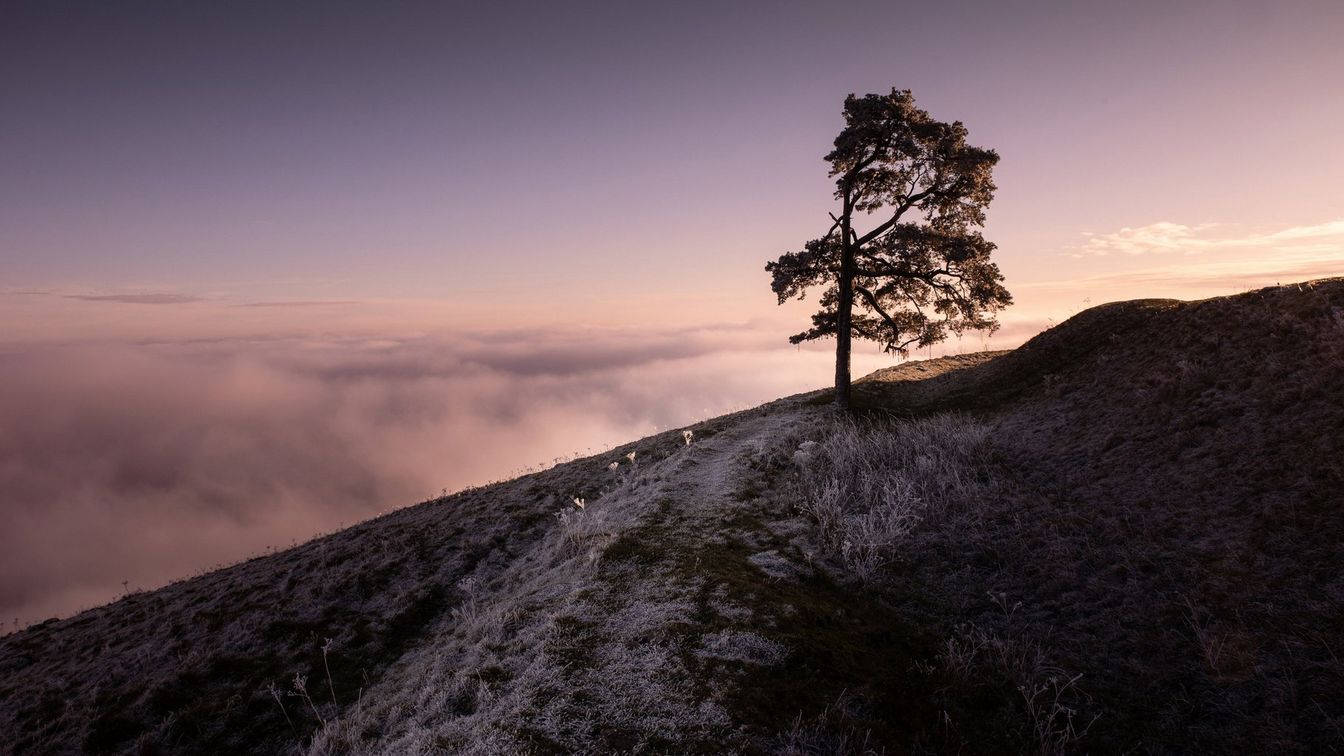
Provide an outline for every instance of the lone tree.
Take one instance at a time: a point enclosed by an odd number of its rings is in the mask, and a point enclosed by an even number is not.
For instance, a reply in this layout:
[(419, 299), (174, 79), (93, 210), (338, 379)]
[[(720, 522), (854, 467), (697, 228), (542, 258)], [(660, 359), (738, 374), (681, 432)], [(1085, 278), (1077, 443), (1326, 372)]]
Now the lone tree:
[[(810, 287), (826, 285), (810, 329), (789, 338), (791, 343), (836, 336), (835, 402), (842, 410), (850, 407), (850, 360), (852, 336), (879, 342), (886, 352), (907, 356), (910, 347), (923, 347), (968, 330), (996, 330), (994, 313), (1012, 303), (997, 265), (989, 260), (995, 246), (978, 233), (995, 189), (991, 174), (999, 156), (994, 151), (967, 145), (964, 124), (938, 122), (916, 106), (910, 91), (893, 89), (889, 95), (847, 96), (844, 103), (845, 125), (826, 158), (841, 206), (826, 234), (766, 265), (780, 304), (795, 296), (802, 300)], [(854, 228), (857, 214), (878, 215), (881, 221), (865, 232)]]

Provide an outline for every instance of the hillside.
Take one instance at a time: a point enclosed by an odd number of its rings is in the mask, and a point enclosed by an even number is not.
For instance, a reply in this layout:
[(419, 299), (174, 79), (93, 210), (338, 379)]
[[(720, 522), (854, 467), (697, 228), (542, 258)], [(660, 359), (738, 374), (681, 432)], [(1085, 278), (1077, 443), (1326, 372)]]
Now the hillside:
[(856, 382), (857, 421), (837, 417), (819, 391), (691, 426), (690, 443), (676, 430), (532, 475), (412, 506), (309, 543), (0, 638), (0, 749), (6, 752), (476, 753), (635, 752), (849, 753), (906, 752), (1325, 752), (1344, 750), (1344, 431), (1344, 279), (1331, 279), (1196, 302), (1145, 300), (1093, 307), (1014, 350), (902, 364)]

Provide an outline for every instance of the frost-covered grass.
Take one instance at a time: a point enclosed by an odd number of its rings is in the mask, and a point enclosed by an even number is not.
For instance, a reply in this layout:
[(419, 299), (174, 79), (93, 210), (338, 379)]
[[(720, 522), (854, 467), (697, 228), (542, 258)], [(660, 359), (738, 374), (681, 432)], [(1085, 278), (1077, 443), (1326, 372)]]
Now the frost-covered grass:
[[(795, 455), (803, 485), (800, 509), (815, 525), (823, 554), (864, 584), (881, 583), (892, 566), (918, 559), (927, 544), (912, 537), (921, 526), (970, 543), (990, 537), (980, 514), (1008, 494), (995, 462), (990, 423), (966, 415), (943, 414), (916, 420), (877, 418), (835, 420), (818, 441), (805, 442)], [(939, 697), (973, 697), (976, 690), (1016, 691), (1020, 698), (1003, 704), (1004, 730), (1017, 736), (1017, 745), (1045, 754), (1074, 751), (1097, 715), (1083, 722), (1079, 708), (1086, 699), (1078, 685), (1079, 677), (1051, 665), (1041, 644), (1029, 638), (1011, 640), (971, 624), (951, 629), (935, 659), (914, 662), (927, 674), (944, 681)], [(871, 753), (870, 744), (856, 740), (860, 732), (843, 729), (819, 730), (798, 720), (783, 750), (792, 753), (815, 753), (813, 742), (830, 742), (826, 752)], [(989, 594), (989, 601), (1008, 619), (1021, 608), (1002, 595)], [(952, 725), (952, 716), (945, 707), (942, 716)], [(836, 716), (828, 709), (819, 721)]]
[[(883, 372), (896, 386), (870, 391), (903, 417), (840, 421), (812, 397), (791, 399), (655, 437), (508, 482), (424, 503), (290, 549), (0, 639), (0, 752), (552, 753), (739, 751), (801, 754), (939, 752), (1333, 752), (1344, 748), (1344, 671), (1336, 638), (1344, 637), (1340, 491), (1344, 404), (1338, 403), (1344, 281), (1199, 303), (1145, 302), (1097, 308), (1009, 355), (966, 356)], [(945, 408), (949, 398), (979, 397), (969, 413), (910, 417)], [(1235, 342), (1218, 329), (1237, 322)]]
[(915, 421), (839, 419), (820, 442), (805, 446), (795, 458), (802, 463), (804, 492), (799, 508), (817, 523), (823, 548), (864, 581), (873, 579), (884, 567), (901, 558), (901, 544), (919, 523), (954, 507), (965, 510), (996, 491), (988, 469), (988, 425), (965, 416), (943, 415)]
[[(752, 458), (737, 451), (791, 443), (780, 428), (799, 419), (786, 414), (775, 417), (749, 417), (717, 439), (703, 431), (692, 445), (681, 432), (677, 449), (660, 459), (629, 453), (620, 457), (622, 473), (601, 490), (554, 511), (547, 535), (489, 576), (458, 585), (466, 597), (432, 636), (400, 660), (396, 673), (365, 693), (360, 703), (319, 730), (308, 751), (315, 754), (358, 752), (417, 753), (585, 752), (695, 750), (744, 740), (728, 708), (734, 684), (705, 677), (710, 669), (746, 670), (783, 664), (789, 649), (762, 633), (757, 612), (707, 595), (714, 571), (723, 567), (695, 556), (705, 538), (721, 530), (735, 469)], [(761, 580), (767, 574), (747, 565)]]
[[(1010, 353), (985, 361), (899, 366), (857, 385), (870, 404), (917, 419), (862, 424), (812, 436), (817, 446), (799, 449), (801, 504), (818, 530), (824, 559), (871, 591), (907, 605), (946, 638), (977, 651), (974, 671), (944, 682), (946, 712), (973, 749), (985, 750), (985, 723), (1019, 735), (1019, 749), (1169, 752), (1333, 752), (1344, 748), (1344, 666), (1336, 638), (1344, 634), (1344, 581), (1340, 580), (1344, 443), (1342, 390), (1344, 278), (1189, 303), (1149, 300), (1094, 307)], [(1001, 664), (1005, 647), (1040, 651), (1040, 665)], [(950, 674), (946, 647), (937, 662), (917, 661), (932, 677)], [(968, 699), (1012, 704), (998, 712), (967, 704)], [(978, 414), (930, 418), (926, 413), (951, 408)], [(920, 465), (938, 470), (934, 487), (926, 488)], [(978, 628), (974, 640), (958, 634), (962, 625)], [(1034, 665), (1053, 671), (1043, 675), (1021, 673)]]
[[(545, 614), (528, 613), (530, 597), (509, 594), (510, 576), (556, 568), (537, 580), (572, 591), (574, 577), (583, 578), (623, 514), (596, 502), (614, 490), (644, 491), (652, 480), (631, 470), (630, 458), (636, 454), (643, 472), (687, 446), (679, 429), (510, 481), (424, 502), (295, 547), (121, 600), (65, 620), (52, 620), (0, 639), (0, 731), (14, 735), (0, 745), (0, 752), (116, 751), (130, 747), (176, 751), (300, 752), (325, 742), (359, 743), (361, 751), (382, 740), (380, 723), (367, 730), (357, 713), (388, 699), (385, 686), (403, 675), (424, 645), (450, 628), (482, 649), (509, 637), (520, 623), (551, 621)], [(483, 664), (470, 679), (455, 672), (425, 687), (447, 692), (449, 702), (490, 695), (500, 685), (499, 672)], [(723, 426), (708, 422), (695, 429), (708, 439)], [(415, 710), (417, 699), (401, 699), (397, 705)]]

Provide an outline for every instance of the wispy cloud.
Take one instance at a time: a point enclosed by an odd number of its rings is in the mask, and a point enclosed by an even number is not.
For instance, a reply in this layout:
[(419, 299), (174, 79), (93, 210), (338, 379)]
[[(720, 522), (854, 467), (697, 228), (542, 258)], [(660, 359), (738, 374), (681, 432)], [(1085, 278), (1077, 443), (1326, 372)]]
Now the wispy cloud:
[(1235, 225), (1209, 223), (1193, 225), (1164, 221), (1137, 227), (1126, 227), (1114, 232), (1105, 234), (1085, 233), (1086, 239), (1074, 252), (1074, 256), (1140, 255), (1151, 254), (1198, 254), (1215, 250), (1289, 249), (1295, 251), (1324, 251), (1344, 249), (1344, 218), (1318, 224), (1290, 227), (1270, 232), (1262, 231), (1248, 232)]
[(290, 308), (344, 306), (361, 304), (356, 300), (294, 300), (290, 301), (271, 301), (253, 302), (234, 305), (235, 307), (252, 308)]
[(86, 301), (137, 304), (160, 305), (183, 304), (204, 301), (199, 297), (186, 295), (166, 293), (145, 293), (141, 294), (80, 295), (63, 295), (67, 298)]
[(1200, 262), (1190, 262), (1114, 272), (1067, 279), (1055, 279), (1018, 284), (1014, 289), (1041, 292), (1091, 292), (1097, 301), (1116, 300), (1160, 295), (1187, 298), (1233, 292), (1257, 287), (1300, 282), (1344, 275), (1344, 247), (1338, 247), (1333, 255), (1311, 252), (1281, 253), (1256, 259), (1218, 260), (1205, 259)]
[(1223, 289), (1238, 290), (1280, 284), (1296, 283), (1314, 279), (1333, 277), (1344, 274), (1344, 258), (1334, 260), (1290, 261), (1271, 260), (1262, 265), (1246, 265), (1242, 263), (1214, 263), (1143, 270), (1084, 279), (1078, 283), (1091, 285), (1102, 284), (1155, 288), (1187, 288), (1200, 292), (1211, 289)]

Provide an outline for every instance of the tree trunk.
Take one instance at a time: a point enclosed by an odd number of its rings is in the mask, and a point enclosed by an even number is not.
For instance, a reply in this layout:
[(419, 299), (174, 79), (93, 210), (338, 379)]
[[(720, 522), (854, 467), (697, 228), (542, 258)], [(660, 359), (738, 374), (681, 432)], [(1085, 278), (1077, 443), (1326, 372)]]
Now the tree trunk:
[[(851, 321), (853, 296), (852, 285), (852, 272), (848, 276), (842, 271), (839, 283), (839, 292), (837, 322), (837, 339), (835, 381), (835, 402), (838, 408), (848, 411), (851, 406), (851, 388), (850, 365), (851, 341)], [(842, 269), (847, 266), (842, 262)]]
[(855, 274), (855, 254), (851, 244), (850, 220), (852, 209), (849, 197), (846, 193), (841, 221), (842, 245), (841, 268), (838, 283), (838, 293), (836, 331), (837, 341), (835, 383), (835, 404), (840, 410), (847, 411), (851, 410), (851, 387), (850, 366), (853, 293), (853, 281)]

